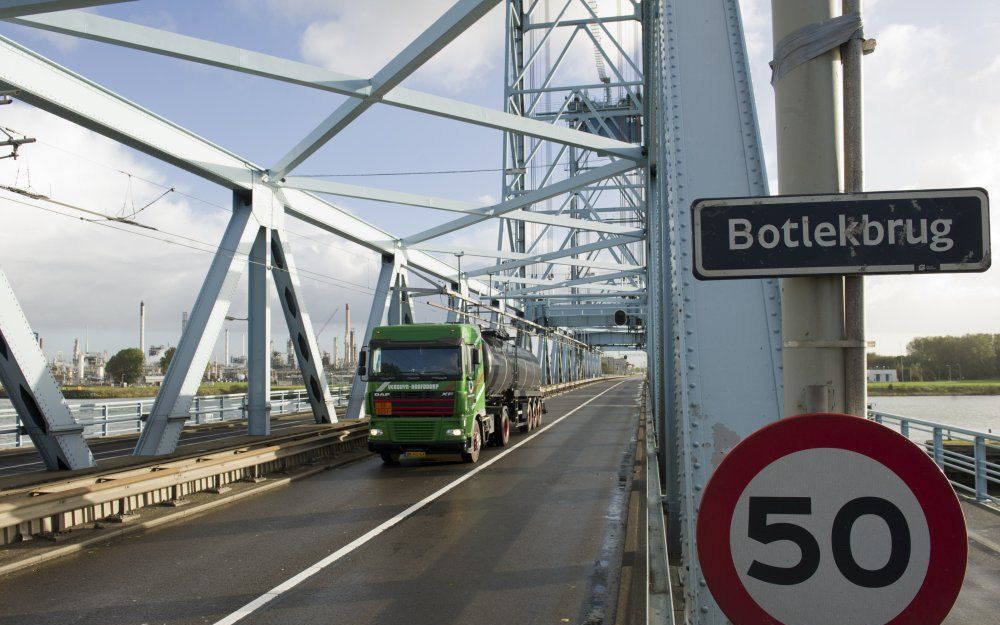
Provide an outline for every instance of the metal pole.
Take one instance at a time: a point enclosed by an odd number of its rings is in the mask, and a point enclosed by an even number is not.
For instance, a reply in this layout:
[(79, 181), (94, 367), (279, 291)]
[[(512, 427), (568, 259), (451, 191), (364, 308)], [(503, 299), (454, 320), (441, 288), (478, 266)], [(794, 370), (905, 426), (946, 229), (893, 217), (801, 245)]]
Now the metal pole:
[[(779, 185), (781, 194), (839, 192), (841, 188), (842, 156), (840, 52), (833, 50), (794, 68), (775, 85)], [(845, 398), (844, 365), (843, 341), (844, 335), (844, 281), (841, 276), (782, 279), (782, 335), (786, 346), (793, 342), (797, 346), (783, 348), (784, 399), (786, 415), (815, 411), (843, 411)], [(833, 0), (772, 0), (773, 35), (775, 43), (808, 25), (830, 19), (837, 14)], [(826, 387), (827, 393), (816, 393), (815, 386)], [(819, 405), (814, 405), (810, 398), (821, 398)]]
[[(851, 38), (842, 48), (843, 82), (845, 173), (845, 193), (863, 192), (864, 188), (863, 117), (863, 90), (862, 71), (863, 39)], [(858, 347), (847, 347), (845, 354), (845, 412), (864, 418), (867, 400), (865, 329), (864, 276), (846, 276), (844, 289), (845, 307), (845, 339)], [(862, 12), (862, 0), (843, 0), (842, 13)]]

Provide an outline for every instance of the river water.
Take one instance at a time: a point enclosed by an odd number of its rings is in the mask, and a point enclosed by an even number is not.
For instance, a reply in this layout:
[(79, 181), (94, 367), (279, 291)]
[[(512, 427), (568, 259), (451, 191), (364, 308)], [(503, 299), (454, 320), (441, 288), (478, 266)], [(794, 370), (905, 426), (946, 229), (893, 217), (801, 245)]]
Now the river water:
[(902, 416), (927, 420), (983, 432), (1000, 433), (1000, 396), (911, 396), (869, 397), (869, 402), (875, 410)]

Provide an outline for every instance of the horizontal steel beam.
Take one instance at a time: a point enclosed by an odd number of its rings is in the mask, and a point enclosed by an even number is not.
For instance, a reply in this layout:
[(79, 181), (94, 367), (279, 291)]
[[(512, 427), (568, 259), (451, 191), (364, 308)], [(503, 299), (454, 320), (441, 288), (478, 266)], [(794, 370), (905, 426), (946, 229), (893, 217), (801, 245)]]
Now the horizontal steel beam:
[[(549, 281), (549, 283), (538, 286), (532, 286), (505, 292), (504, 296), (515, 296), (583, 285), (588, 284), (598, 288), (604, 287), (593, 283), (604, 282), (620, 279), (631, 276), (645, 275), (645, 269), (635, 269), (606, 274), (593, 275), (585, 277), (560, 281)], [(514, 278), (515, 282), (520, 279)]]
[[(373, 83), (368, 79), (330, 71), (313, 65), (223, 44), (83, 12), (68, 12), (60, 14), (10, 20), (14, 23), (216, 67), (358, 98), (366, 97)], [(640, 147), (628, 143), (439, 96), (397, 86), (382, 97), (381, 102), (388, 105), (495, 129), (517, 133), (561, 144), (571, 145), (603, 154), (609, 154), (639, 162), (643, 159)]]
[[(579, 188), (625, 172), (635, 168), (635, 164), (629, 161), (619, 160), (610, 163), (556, 182), (544, 187), (530, 191), (496, 205), (478, 210), (474, 213), (403, 238), (403, 243), (408, 246), (441, 236), (495, 217), (500, 217), (519, 209), (575, 190)], [(641, 235), (641, 232), (631, 231), (633, 233)]]
[(58, 11), (63, 11), (132, 1), (134, 0), (0, 0), (0, 19)]
[[(575, 255), (636, 242), (635, 237), (614, 237), (578, 246), (566, 248), (550, 252), (528, 255), (523, 255), (521, 259), (504, 262), (494, 266), (465, 272), (466, 276), (473, 277), (492, 274), (494, 275), (502, 272), (537, 263), (555, 263), (557, 259), (567, 258)], [(625, 265), (617, 263), (610, 268), (615, 269), (634, 268), (634, 265)]]
[[(505, 299), (520, 300), (526, 300), (567, 299), (573, 299), (583, 301), (601, 300), (625, 298), (641, 298), (641, 302), (644, 306), (646, 302), (646, 289), (638, 289), (636, 290), (625, 290), (613, 292), (597, 293), (557, 294), (537, 294), (505, 296)], [(627, 299), (629, 303), (637, 300), (632, 299)]]
[(600, 23), (625, 22), (630, 21), (639, 22), (641, 17), (638, 13), (633, 15), (623, 15), (603, 17), (596, 19), (592, 17), (576, 19), (565, 20), (558, 22), (546, 22), (528, 23), (524, 25), (523, 30), (527, 31), (530, 30), (545, 29), (559, 27), (572, 27), (585, 26)]
[[(483, 249), (471, 250), (456, 246), (437, 246), (424, 244), (406, 249), (466, 256), (503, 259), (519, 259), (528, 257), (528, 254), (506, 251)], [(548, 264), (583, 267), (595, 269), (617, 270), (642, 268), (638, 265), (626, 264), (613, 261), (598, 261), (579, 258), (564, 257), (547, 261)], [(495, 275), (504, 273), (496, 270), (496, 265), (485, 267), (486, 273), (480, 274), (478, 269), (473, 270), (478, 275)], [(464, 275), (469, 276), (469, 271), (463, 271)], [(522, 278), (518, 278), (517, 282), (523, 282)]]
[[(476, 214), (495, 205), (449, 199), (349, 184), (316, 178), (291, 176), (282, 179), (280, 183), (283, 188), (291, 188), (344, 197), (348, 197), (431, 209), (469, 214)], [(636, 227), (624, 227), (614, 223), (582, 219), (556, 214), (540, 213), (524, 210), (517, 210), (503, 215), (504, 218), (533, 223), (552, 225), (567, 228), (616, 234), (634, 232)]]
[(631, 332), (630, 333), (620, 332), (591, 332), (593, 333), (581, 332), (577, 333), (585, 342), (592, 346), (603, 347), (641, 347), (645, 345), (645, 332)]
[[(252, 189), (254, 176), (262, 176), (262, 168), (129, 101), (114, 93), (5, 38), (0, 37), (0, 88), (20, 89), (19, 99), (229, 189), (246, 192)], [(289, 214), (381, 254), (402, 253), (397, 237), (371, 225), (326, 201), (301, 191), (285, 190)], [(415, 251), (406, 255), (410, 265), (445, 279), (455, 280), (456, 268), (425, 253)], [(478, 293), (490, 292), (489, 287), (481, 282), (470, 282), (470, 289)]]

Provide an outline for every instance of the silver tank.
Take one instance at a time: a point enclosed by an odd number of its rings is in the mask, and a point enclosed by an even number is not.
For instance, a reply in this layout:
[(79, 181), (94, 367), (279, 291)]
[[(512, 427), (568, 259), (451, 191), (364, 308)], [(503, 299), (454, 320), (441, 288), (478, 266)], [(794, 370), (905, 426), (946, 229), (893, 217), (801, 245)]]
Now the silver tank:
[(484, 340), (484, 369), (487, 397), (497, 397), (512, 389), (519, 391), (537, 391), (541, 384), (541, 368), (535, 356), (525, 349), (505, 344), (494, 344)]

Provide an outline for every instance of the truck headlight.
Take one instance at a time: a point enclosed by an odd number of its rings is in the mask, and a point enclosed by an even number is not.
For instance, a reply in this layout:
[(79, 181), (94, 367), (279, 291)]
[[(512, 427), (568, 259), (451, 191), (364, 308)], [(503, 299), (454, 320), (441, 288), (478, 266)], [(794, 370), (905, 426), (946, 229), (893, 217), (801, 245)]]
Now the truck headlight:
[(384, 431), (382, 429), (376, 428), (371, 428), (369, 434), (370, 436), (375, 437), (383, 435)]
[(463, 436), (464, 433), (462, 429), (456, 429), (458, 428), (454, 429), (450, 429), (446, 430), (446, 434), (450, 436)]

